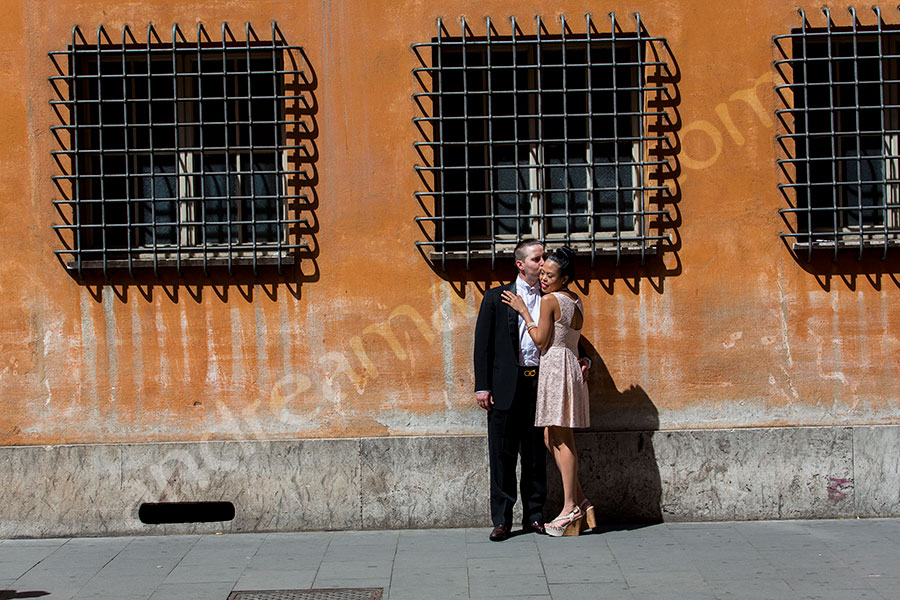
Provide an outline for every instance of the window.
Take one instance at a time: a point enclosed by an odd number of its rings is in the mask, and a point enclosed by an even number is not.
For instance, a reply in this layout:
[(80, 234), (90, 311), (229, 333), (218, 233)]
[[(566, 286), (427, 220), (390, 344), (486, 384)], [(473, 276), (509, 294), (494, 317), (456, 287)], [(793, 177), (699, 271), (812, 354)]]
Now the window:
[(416, 71), (427, 89), (417, 95), (426, 115), (416, 120), (427, 139), (417, 145), (428, 163), (417, 168), (426, 175), (427, 190), (418, 194), (420, 200), (433, 200), (429, 215), (418, 220), (432, 226), (427, 244), (441, 259), (484, 256), (511, 251), (518, 239), (529, 237), (602, 251), (643, 251), (659, 238), (648, 233), (647, 216), (659, 214), (646, 208), (649, 172), (645, 72), (647, 39), (640, 34), (600, 35), (589, 25), (587, 34), (571, 34), (563, 18), (561, 35), (548, 35), (539, 21), (536, 35), (524, 36), (512, 18), (511, 36), (498, 36), (489, 21), (486, 36), (473, 37), (464, 21), (462, 36), (450, 38), (441, 25), (439, 36), (414, 48), (430, 50), (430, 63)]
[(899, 31), (886, 29), (883, 25), (862, 28), (851, 10), (853, 26), (835, 27), (826, 8), (826, 28), (809, 28), (804, 14), (802, 27), (777, 40), (789, 40), (790, 56), (778, 62), (788, 83), (777, 87), (785, 98), (793, 98), (793, 105), (779, 112), (792, 122), (792, 131), (779, 136), (787, 155), (779, 160), (790, 181), (781, 188), (795, 192), (794, 205), (782, 212), (796, 217), (795, 231), (785, 237), (795, 237), (798, 247), (808, 248), (825, 247), (835, 250), (848, 247), (858, 248), (895, 245), (900, 234), (900, 112)]
[(296, 100), (290, 88), (300, 73), (290, 59), (291, 48), (276, 39), (274, 23), (272, 41), (258, 41), (248, 25), (246, 41), (229, 39), (227, 26), (223, 28), (223, 41), (211, 42), (201, 25), (196, 43), (186, 43), (175, 27), (173, 42), (163, 44), (150, 27), (146, 43), (138, 43), (126, 27), (121, 44), (112, 44), (101, 27), (96, 44), (88, 44), (77, 29), (72, 43), (65, 52), (67, 71), (51, 79), (63, 93), (55, 105), (63, 108), (64, 124), (54, 128), (65, 147), (56, 154), (69, 160), (57, 180), (66, 198), (56, 203), (68, 210), (67, 223), (57, 228), (71, 234), (67, 249), (59, 252), (72, 257), (67, 266), (73, 269), (190, 265), (281, 264), (291, 262), (291, 251), (306, 246), (295, 229), (300, 220), (290, 200), (297, 200), (296, 171), (290, 162), (288, 137), (297, 125), (287, 113)]

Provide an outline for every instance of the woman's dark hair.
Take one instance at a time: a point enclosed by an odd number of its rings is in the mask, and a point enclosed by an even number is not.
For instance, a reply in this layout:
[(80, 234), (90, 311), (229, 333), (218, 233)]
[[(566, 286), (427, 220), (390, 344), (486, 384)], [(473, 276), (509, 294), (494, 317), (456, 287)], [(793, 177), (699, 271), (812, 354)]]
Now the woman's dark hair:
[(547, 259), (553, 261), (559, 265), (561, 276), (568, 276), (568, 282), (573, 281), (575, 276), (575, 259), (576, 253), (570, 246), (563, 246), (553, 251)]

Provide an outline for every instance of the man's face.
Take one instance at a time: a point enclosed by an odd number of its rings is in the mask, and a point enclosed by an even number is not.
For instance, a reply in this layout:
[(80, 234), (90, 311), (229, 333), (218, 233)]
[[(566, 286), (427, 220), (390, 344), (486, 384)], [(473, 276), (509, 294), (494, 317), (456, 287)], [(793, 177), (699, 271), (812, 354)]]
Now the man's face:
[(535, 244), (526, 248), (526, 256), (524, 260), (516, 261), (517, 266), (521, 275), (529, 285), (533, 285), (538, 280), (541, 268), (544, 263), (544, 251), (543, 246), (539, 244)]

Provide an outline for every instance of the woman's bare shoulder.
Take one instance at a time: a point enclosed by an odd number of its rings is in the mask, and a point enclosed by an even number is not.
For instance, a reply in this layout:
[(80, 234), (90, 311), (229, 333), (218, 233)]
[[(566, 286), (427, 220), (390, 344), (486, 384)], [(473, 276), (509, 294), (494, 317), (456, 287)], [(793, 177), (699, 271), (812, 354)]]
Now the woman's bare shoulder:
[(559, 302), (556, 296), (556, 292), (552, 292), (546, 294), (541, 297), (541, 304), (547, 303), (546, 304), (551, 307), (558, 306)]

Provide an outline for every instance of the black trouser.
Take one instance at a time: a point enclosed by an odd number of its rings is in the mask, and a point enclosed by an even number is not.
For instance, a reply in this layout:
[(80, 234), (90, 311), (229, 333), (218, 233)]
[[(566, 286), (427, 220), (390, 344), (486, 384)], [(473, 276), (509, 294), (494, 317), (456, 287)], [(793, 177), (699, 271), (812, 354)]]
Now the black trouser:
[[(494, 526), (504, 524), (511, 526), (513, 508), (516, 501), (516, 470), (517, 456), (521, 455), (521, 482), (520, 486), (524, 521), (543, 520), (542, 512), (546, 497), (546, 453), (543, 441), (543, 429), (534, 426), (537, 383), (537, 376), (526, 377), (520, 367), (515, 397), (509, 410), (491, 409), (488, 413), (488, 435), (491, 485), (490, 490), (491, 516)], [(536, 369), (529, 369), (530, 372), (536, 373)]]

